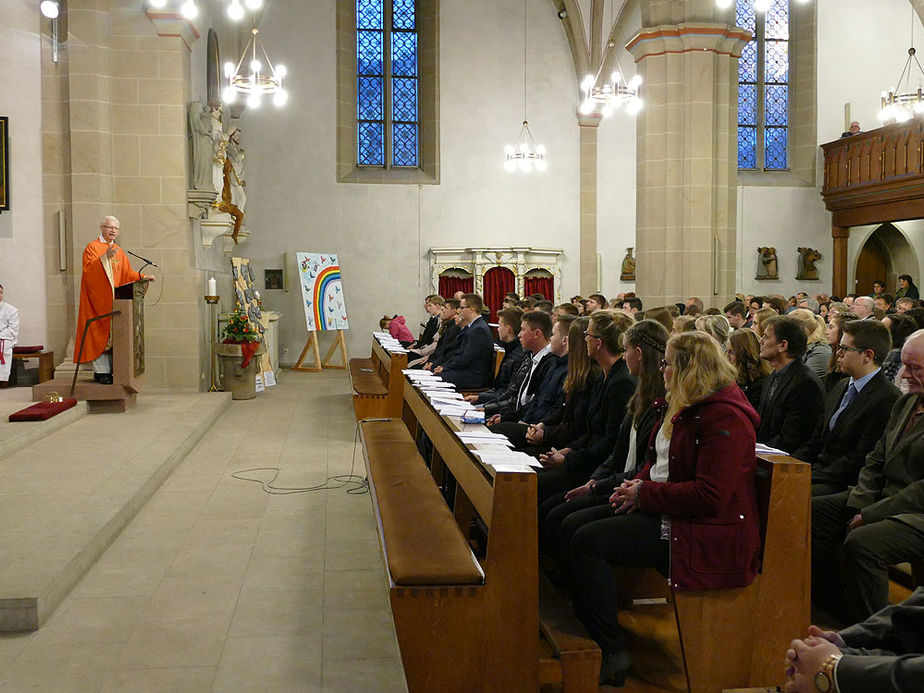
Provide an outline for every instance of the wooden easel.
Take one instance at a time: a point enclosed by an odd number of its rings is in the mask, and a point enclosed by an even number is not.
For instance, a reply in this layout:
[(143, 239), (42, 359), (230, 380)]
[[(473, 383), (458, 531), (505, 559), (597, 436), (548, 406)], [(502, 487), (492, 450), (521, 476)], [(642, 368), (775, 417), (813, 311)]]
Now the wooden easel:
[[(322, 360), (320, 354), (317, 332), (313, 331), (309, 333), (308, 339), (297, 361), (291, 369), (299, 371), (319, 372), (324, 368), (345, 369), (348, 361), (344, 332), (336, 329), (337, 336)], [(310, 349), (313, 353), (315, 366), (302, 366), (303, 363)], [(342, 359), (342, 364), (332, 364), (331, 360), (339, 348)]]

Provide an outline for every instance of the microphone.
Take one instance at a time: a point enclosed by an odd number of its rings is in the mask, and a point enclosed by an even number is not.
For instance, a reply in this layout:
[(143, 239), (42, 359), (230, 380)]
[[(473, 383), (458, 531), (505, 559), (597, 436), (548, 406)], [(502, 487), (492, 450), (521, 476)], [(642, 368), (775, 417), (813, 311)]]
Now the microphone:
[(132, 256), (145, 262), (146, 265), (149, 265), (154, 267), (158, 267), (158, 265), (147, 259), (129, 250), (124, 249), (126, 253)]

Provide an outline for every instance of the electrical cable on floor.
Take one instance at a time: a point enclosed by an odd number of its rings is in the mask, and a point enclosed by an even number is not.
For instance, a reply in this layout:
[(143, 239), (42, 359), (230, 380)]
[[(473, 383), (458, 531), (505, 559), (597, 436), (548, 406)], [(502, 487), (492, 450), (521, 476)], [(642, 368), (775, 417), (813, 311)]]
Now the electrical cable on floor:
[[(367, 479), (353, 473), (355, 466), (356, 450), (358, 439), (358, 423), (354, 433), (353, 450), (349, 474), (329, 476), (322, 484), (306, 487), (278, 487), (273, 485), (281, 471), (279, 467), (259, 467), (240, 470), (232, 473), (232, 478), (245, 481), (260, 483), (264, 492), (273, 495), (287, 495), (317, 491), (334, 490), (346, 488), (345, 493), (349, 495), (361, 495), (369, 492)], [(269, 481), (244, 475), (251, 472), (270, 471), (274, 472), (272, 477)]]

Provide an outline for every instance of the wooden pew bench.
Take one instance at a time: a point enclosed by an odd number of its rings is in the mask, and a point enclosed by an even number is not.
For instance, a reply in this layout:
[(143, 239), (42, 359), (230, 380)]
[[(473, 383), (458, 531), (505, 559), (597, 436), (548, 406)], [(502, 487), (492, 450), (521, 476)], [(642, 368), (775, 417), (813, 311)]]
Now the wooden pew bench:
[(370, 359), (349, 359), (349, 370), (353, 394), (354, 411), (357, 421), (372, 417), (396, 417), (401, 415), (404, 377), (402, 371), (407, 368), (407, 353), (391, 354), (373, 337), (372, 354)]
[[(457, 419), (439, 416), (417, 389), (406, 383), (404, 419), (409, 431), (409, 440), (416, 440), (419, 431), (425, 431), (434, 449), (429, 465), (432, 487), (452, 485), (452, 516), (470, 545), (475, 543), (470, 533), (475, 523), (487, 530), (486, 552), (481, 562), (485, 575), (484, 585), (474, 590), (483, 594), (475, 629), (468, 632), (469, 648), (488, 637), (490, 653), (480, 652), (481, 665), (461, 669), (457, 660), (437, 687), (427, 688), (412, 671), (431, 668), (436, 647), (422, 648), (404, 633), (396, 612), (396, 627), (410, 690), (536, 691), (540, 685), (569, 693), (597, 693), (601, 652), (550, 584), (539, 577), (536, 496), (536, 476), (532, 471), (496, 473), (490, 466), (484, 466), (454, 434), (461, 426)], [(503, 638), (493, 631), (498, 623), (505, 623)]]
[(787, 456), (758, 456), (757, 496), (761, 516), (762, 568), (755, 581), (746, 588), (692, 592), (671, 590), (666, 579), (656, 571), (616, 569), (620, 588), (620, 623), (626, 633), (633, 662), (633, 677), (641, 678), (659, 690), (674, 690), (695, 693), (714, 693), (728, 688), (777, 686), (785, 682), (781, 661), (791, 640), (805, 633), (810, 622), (810, 500), (811, 466)]
[[(13, 367), (17, 361), (26, 361), (32, 359), (38, 359), (38, 382), (40, 383), (54, 379), (55, 368), (54, 363), (54, 351), (47, 351), (29, 352), (21, 353), (16, 351), (14, 346), (13, 361)], [(11, 374), (11, 381), (15, 376), (15, 370)], [(15, 384), (14, 380), (11, 384)]]

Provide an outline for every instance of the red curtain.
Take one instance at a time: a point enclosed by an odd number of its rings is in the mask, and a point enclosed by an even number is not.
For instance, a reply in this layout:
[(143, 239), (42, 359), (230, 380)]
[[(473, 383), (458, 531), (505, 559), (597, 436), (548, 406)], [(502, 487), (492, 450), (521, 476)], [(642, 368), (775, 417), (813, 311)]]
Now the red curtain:
[(472, 293), (474, 288), (474, 279), (471, 275), (466, 277), (454, 276), (440, 275), (439, 280), (439, 295), (445, 298), (452, 298), (457, 291), (461, 291), (465, 293)]
[(497, 313), (502, 307), (504, 298), (507, 293), (515, 291), (515, 277), (512, 271), (505, 267), (494, 267), (485, 272), (483, 277), (484, 293), (483, 299), (485, 304), (490, 310), (490, 322), (497, 322)]
[(525, 277), (525, 295), (530, 296), (534, 294), (540, 294), (544, 296), (546, 300), (554, 301), (554, 281), (552, 277), (532, 276)]

